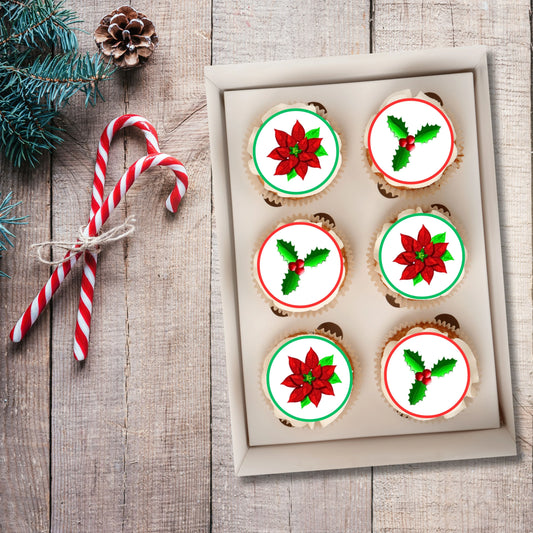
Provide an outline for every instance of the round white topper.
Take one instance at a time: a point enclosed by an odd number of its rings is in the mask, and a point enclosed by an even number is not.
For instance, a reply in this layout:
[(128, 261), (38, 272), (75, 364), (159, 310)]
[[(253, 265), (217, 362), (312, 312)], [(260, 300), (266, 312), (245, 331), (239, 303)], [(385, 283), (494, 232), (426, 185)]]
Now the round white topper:
[(379, 247), (378, 256), (380, 270), (386, 284), (397, 293), (409, 299), (434, 299), (450, 291), (463, 275), (465, 260), (465, 249), (461, 238), (454, 226), (445, 218), (432, 213), (412, 213), (401, 218), (391, 225), (383, 236)]
[(308, 195), (321, 191), (335, 175), (339, 161), (340, 149), (337, 136), (329, 124), (324, 118), (308, 109), (288, 108), (271, 115), (261, 126), (254, 139), (252, 153), (256, 169), (262, 179), (275, 191), (289, 196)]
[(338, 345), (328, 338), (317, 335), (301, 335), (292, 338), (280, 346), (272, 357), (266, 372), (266, 383), (270, 399), (281, 412), (293, 419), (305, 422), (315, 422), (330, 417), (344, 407), (351, 393), (353, 382), (353, 371), (348, 357)]

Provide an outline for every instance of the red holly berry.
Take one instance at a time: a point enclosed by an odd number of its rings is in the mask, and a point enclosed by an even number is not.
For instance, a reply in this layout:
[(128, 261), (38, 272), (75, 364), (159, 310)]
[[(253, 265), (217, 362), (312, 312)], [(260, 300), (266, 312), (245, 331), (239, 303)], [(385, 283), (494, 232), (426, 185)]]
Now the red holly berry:
[(291, 271), (295, 271), (297, 267), (297, 266), (296, 262), (290, 262), (288, 266), (289, 270)]
[(401, 138), (399, 141), (399, 146), (402, 147), (406, 147), (407, 143), (407, 138)]
[(415, 375), (415, 379), (418, 381), (423, 381), (424, 377), (422, 372), (417, 372)]
[(410, 152), (415, 149), (415, 144), (407, 144), (405, 148)]
[(431, 377), (431, 370), (427, 369), (426, 368), (423, 372), (423, 376), (424, 378), (428, 378)]
[(297, 267), (295, 271), (298, 276), (300, 276), (304, 271), (304, 267)]
[(431, 381), (431, 377), (426, 377), (422, 379), (422, 383), (427, 386)]
[(411, 135), (410, 135), (406, 137), (407, 144), (414, 144), (415, 140), (415, 137)]
[(304, 267), (304, 261), (303, 259), (299, 259), (296, 261), (296, 265), (299, 269), (300, 268)]

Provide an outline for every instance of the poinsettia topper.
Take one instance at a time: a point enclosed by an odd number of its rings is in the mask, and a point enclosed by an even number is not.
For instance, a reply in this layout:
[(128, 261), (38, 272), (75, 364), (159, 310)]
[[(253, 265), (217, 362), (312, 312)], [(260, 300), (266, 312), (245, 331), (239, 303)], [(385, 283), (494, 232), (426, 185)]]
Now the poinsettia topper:
[(323, 394), (334, 396), (335, 394), (332, 384), (341, 383), (339, 376), (335, 372), (336, 365), (332, 364), (334, 359), (333, 355), (319, 359), (315, 351), (310, 347), (305, 359), (305, 362), (292, 357), (288, 357), (290, 369), (293, 373), (286, 378), (281, 384), (294, 389), (291, 393), (288, 402), (300, 402), (302, 408), (311, 403), (318, 407)]
[(416, 239), (407, 235), (401, 234), (401, 242), (404, 249), (393, 261), (399, 264), (406, 265), (401, 276), (400, 280), (413, 280), (414, 287), (424, 279), (429, 285), (433, 278), (435, 272), (446, 273), (447, 271), (444, 262), (455, 259), (447, 249), (448, 243), (444, 242), (446, 238), (445, 232), (432, 236), (423, 224)]
[(392, 116), (387, 116), (387, 121), (389, 128), (392, 132), (399, 140), (399, 145), (393, 158), (392, 165), (395, 172), (405, 167), (409, 162), (411, 153), (415, 148), (415, 143), (426, 143), (436, 137), (440, 130), (441, 126), (437, 125), (431, 125), (427, 124), (421, 127), (415, 135), (410, 135), (406, 125), (403, 119)]
[(444, 358), (440, 359), (431, 369), (428, 369), (419, 353), (408, 349), (404, 349), (404, 357), (405, 361), (411, 370), (415, 372), (415, 379), (409, 393), (409, 401), (410, 405), (414, 405), (425, 398), (427, 387), (431, 382), (433, 377), (441, 377), (453, 371), (458, 360), (452, 358), (448, 359)]
[(320, 128), (315, 128), (306, 132), (298, 120), (297, 120), (293, 127), (290, 135), (283, 131), (275, 129), (275, 137), (279, 146), (270, 153), (267, 157), (280, 161), (275, 171), (275, 175), (286, 175), (289, 181), (297, 175), (304, 179), (308, 171), (308, 167), (317, 168), (321, 168), (319, 157), (328, 155), (321, 143), (320, 132)]
[(316, 248), (309, 252), (304, 259), (299, 258), (294, 245), (290, 242), (278, 238), (277, 245), (277, 249), (284, 260), (288, 262), (288, 270), (282, 283), (282, 294), (287, 295), (294, 291), (299, 285), (300, 276), (304, 273), (306, 267), (313, 267), (317, 266), (325, 261), (329, 255), (330, 250), (326, 248)]

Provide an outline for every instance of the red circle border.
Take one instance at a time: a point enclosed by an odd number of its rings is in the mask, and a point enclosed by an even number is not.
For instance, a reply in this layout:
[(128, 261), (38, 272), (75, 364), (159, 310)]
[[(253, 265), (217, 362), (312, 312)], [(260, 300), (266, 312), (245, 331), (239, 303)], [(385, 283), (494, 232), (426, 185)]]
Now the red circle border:
[[(424, 183), (431, 180), (445, 170), (452, 156), (455, 143), (455, 138), (452, 125), (450, 121), (443, 111), (433, 104), (422, 99), (414, 98), (403, 98), (390, 103), (378, 112), (372, 121), (369, 130), (367, 138), (368, 150), (373, 163), (379, 171), (382, 174), (394, 182), (405, 185), (414, 185)], [(430, 106), (440, 113), (445, 120), (450, 132), (452, 141), (450, 151), (444, 165), (435, 173), (431, 176), (422, 180), (414, 181), (406, 181), (397, 179), (384, 172), (382, 168), (377, 163), (372, 152), (370, 138), (374, 124), (384, 111), (393, 105), (405, 101), (414, 101), (421, 102)]]
[[(324, 229), (318, 225), (310, 222), (292, 222), (283, 225), (277, 228), (266, 237), (258, 253), (256, 267), (258, 276), (261, 286), (271, 299), (287, 307), (298, 309), (303, 309), (313, 307), (320, 304), (329, 298), (338, 288), (342, 280), (344, 269), (344, 257), (340, 247), (333, 237)], [(266, 244), (274, 234), (289, 226), (293, 226), (295, 225), (302, 225), (311, 226), (323, 232), (333, 241), (341, 259), (341, 269), (338, 280), (333, 288), (325, 297), (318, 301), (318, 302), (306, 305), (291, 305), (275, 297), (267, 288), (261, 275), (260, 266), (259, 268), (262, 253)]]
[[(464, 352), (454, 340), (445, 335), (439, 333), (425, 332), (419, 332), (405, 337), (398, 342), (389, 355), (385, 364), (384, 377), (385, 387), (390, 398), (397, 407), (403, 412), (416, 418), (431, 419), (443, 416), (456, 408), (464, 399), (470, 386), (471, 377), (470, 366), (467, 358)], [(452, 343), (459, 351), (463, 357), (467, 368), (467, 384), (461, 398), (449, 409), (439, 414), (433, 415), (422, 415), (411, 412), (404, 408), (396, 401), (389, 388), (387, 380), (387, 371), (390, 360), (392, 356), (399, 346), (408, 340), (414, 337), (420, 336), (423, 335), (431, 335), (441, 337)]]

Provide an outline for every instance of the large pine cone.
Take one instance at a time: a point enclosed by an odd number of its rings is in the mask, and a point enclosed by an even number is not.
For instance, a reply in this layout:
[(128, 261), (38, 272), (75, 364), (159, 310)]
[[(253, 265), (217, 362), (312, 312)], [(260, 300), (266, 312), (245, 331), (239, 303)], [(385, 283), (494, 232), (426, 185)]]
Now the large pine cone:
[(153, 23), (143, 14), (128, 6), (122, 6), (103, 18), (94, 33), (94, 40), (104, 55), (112, 57), (113, 61), (118, 67), (126, 69), (140, 66), (152, 53), (158, 40)]

